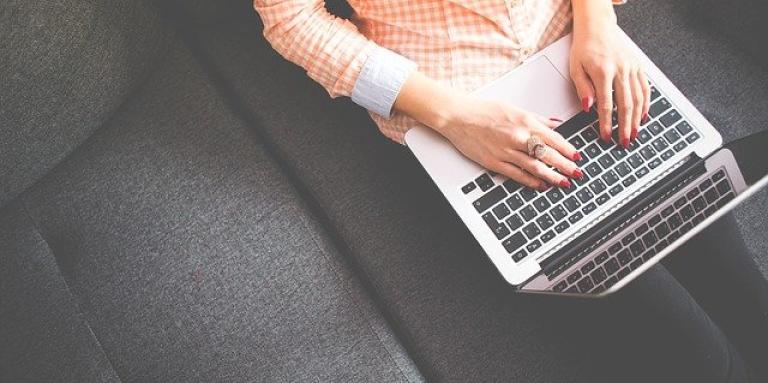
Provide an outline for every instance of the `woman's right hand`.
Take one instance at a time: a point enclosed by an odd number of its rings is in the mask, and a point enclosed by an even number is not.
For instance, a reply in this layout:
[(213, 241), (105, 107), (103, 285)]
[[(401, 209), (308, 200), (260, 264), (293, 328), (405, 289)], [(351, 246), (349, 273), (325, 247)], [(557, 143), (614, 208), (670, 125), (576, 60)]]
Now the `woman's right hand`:
[[(446, 138), (467, 157), (490, 170), (508, 177), (526, 186), (539, 190), (546, 190), (550, 184), (566, 188), (570, 187), (570, 178), (579, 178), (584, 175), (574, 162), (579, 160), (581, 155), (567, 140), (554, 130), (558, 123), (505, 103), (474, 98), (467, 96), (457, 96), (456, 108), (436, 126), (431, 126)], [(527, 140), (534, 135), (540, 137), (549, 148), (541, 160), (531, 157), (527, 152)], [(551, 169), (548, 164), (558, 170)]]

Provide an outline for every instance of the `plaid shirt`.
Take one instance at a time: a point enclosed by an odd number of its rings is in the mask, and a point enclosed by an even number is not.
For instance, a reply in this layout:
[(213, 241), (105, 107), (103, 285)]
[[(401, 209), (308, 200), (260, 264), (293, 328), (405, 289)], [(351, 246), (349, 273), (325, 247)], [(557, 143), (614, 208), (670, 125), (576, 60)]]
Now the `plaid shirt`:
[(460, 90), (470, 92), (499, 77), (517, 66), (526, 58), (565, 34), (571, 23), (570, 0), (348, 0), (355, 12), (352, 21), (335, 17), (327, 12), (324, 0), (254, 0), (254, 7), (263, 20), (265, 37), (282, 56), (304, 68), (310, 77), (322, 85), (332, 97), (352, 96), (354, 101), (366, 107), (384, 135), (402, 144), (406, 130), (419, 123), (399, 113), (391, 114), (391, 108), (402, 84), (415, 67), (426, 76)]

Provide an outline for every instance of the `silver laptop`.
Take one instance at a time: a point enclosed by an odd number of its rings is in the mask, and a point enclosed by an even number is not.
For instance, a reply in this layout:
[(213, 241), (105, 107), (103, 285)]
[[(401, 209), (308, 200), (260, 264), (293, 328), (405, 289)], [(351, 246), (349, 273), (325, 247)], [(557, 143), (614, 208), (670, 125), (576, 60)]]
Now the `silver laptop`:
[[(569, 34), (530, 58), (519, 67), (476, 93), (477, 97), (502, 100), (545, 116), (556, 116), (567, 121), (556, 129), (582, 153), (582, 160), (577, 163), (586, 174), (567, 189), (555, 188), (542, 193), (488, 171), (462, 155), (444, 138), (426, 127), (415, 127), (406, 134), (406, 143), (485, 251), (502, 276), (520, 292), (592, 297), (603, 296), (617, 291), (767, 182), (765, 169), (753, 170), (745, 177), (743, 170), (746, 165), (737, 161), (740, 151), (745, 158), (763, 155), (760, 149), (743, 141), (735, 143), (740, 149), (723, 148), (720, 134), (627, 36), (623, 36), (640, 58), (652, 86), (650, 120), (641, 126), (636, 141), (625, 150), (614, 142), (607, 144), (598, 139), (597, 116), (594, 111), (582, 112), (569, 75), (568, 66), (571, 38)], [(763, 148), (768, 146), (768, 135), (762, 134)]]

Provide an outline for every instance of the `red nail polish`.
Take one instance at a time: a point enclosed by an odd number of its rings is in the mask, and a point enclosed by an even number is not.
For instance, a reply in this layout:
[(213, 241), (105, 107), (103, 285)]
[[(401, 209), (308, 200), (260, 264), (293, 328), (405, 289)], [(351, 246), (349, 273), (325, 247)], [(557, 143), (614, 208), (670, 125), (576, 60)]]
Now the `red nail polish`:
[(584, 112), (588, 112), (591, 105), (591, 97), (585, 97), (583, 98), (582, 99), (582, 108)]
[(583, 173), (581, 169), (575, 169), (573, 172), (573, 177), (576, 178), (581, 178), (583, 177)]
[(611, 139), (611, 137), (609, 136), (602, 136), (601, 134), (601, 139), (606, 143), (610, 143)]
[(563, 188), (570, 188), (571, 186), (571, 182), (566, 179), (564, 179), (560, 181), (559, 186)]
[(628, 149), (629, 147), (629, 140), (628, 138), (624, 138), (622, 141), (622, 145), (626, 148)]
[(558, 122), (562, 122), (564, 121), (560, 119), (555, 117), (550, 117), (549, 119), (552, 121)]
[(631, 134), (630, 140), (633, 141), (636, 139), (638, 133), (638, 129), (637, 128), (633, 128)]
[(646, 124), (649, 120), (649, 118), (648, 113), (644, 113), (642, 119), (641, 117), (641, 122), (642, 124)]
[(574, 161), (580, 161), (582, 158), (582, 154), (581, 156), (580, 152), (575, 152), (572, 159)]

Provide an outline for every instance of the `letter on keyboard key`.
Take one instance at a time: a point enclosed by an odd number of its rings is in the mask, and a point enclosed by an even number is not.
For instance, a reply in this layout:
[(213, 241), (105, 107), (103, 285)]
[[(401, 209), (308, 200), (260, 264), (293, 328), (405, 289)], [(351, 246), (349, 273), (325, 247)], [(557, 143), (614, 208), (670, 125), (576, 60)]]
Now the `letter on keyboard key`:
[(503, 246), (506, 250), (510, 254), (522, 246), (526, 243), (526, 239), (521, 232), (517, 232), (502, 242)]
[(512, 217), (508, 218), (506, 222), (508, 226), (509, 226), (511, 230), (516, 230), (520, 228), (523, 224), (523, 222), (519, 215), (515, 214)]
[(668, 127), (672, 125), (681, 119), (681, 117), (677, 111), (673, 109), (661, 117), (659, 119), (664, 126)]
[(518, 262), (525, 258), (527, 255), (527, 251), (526, 253), (525, 249), (520, 249), (520, 250), (513, 254), (512, 257), (512, 258), (514, 262)]
[(577, 222), (583, 218), (583, 214), (581, 212), (577, 212), (572, 215), (568, 219), (572, 224)]
[(561, 191), (557, 188), (553, 188), (545, 194), (547, 195), (547, 196), (552, 203), (556, 203), (563, 198), (563, 195)]
[(544, 211), (550, 207), (550, 204), (548, 200), (543, 196), (536, 199), (533, 203), (534, 207), (540, 212)]
[(649, 115), (652, 117), (656, 117), (671, 107), (670, 103), (664, 98), (662, 98), (652, 104), (649, 109)]
[(555, 227), (555, 231), (558, 233), (562, 233), (564, 231), (570, 226), (568, 222), (566, 221), (562, 221)]
[(582, 203), (585, 203), (590, 200), (594, 196), (592, 192), (588, 189), (586, 188), (579, 190), (576, 194), (576, 195)]

